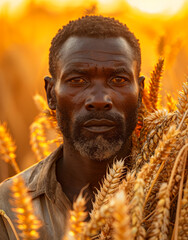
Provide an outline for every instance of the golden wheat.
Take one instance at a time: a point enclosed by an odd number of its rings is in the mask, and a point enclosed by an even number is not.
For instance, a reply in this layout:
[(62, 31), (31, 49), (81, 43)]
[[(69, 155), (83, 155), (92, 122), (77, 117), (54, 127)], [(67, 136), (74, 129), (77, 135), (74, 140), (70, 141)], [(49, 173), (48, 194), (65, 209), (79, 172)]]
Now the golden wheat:
[(0, 159), (4, 160), (6, 162), (10, 163), (16, 172), (17, 173), (21, 172), (16, 161), (16, 156), (15, 152), (16, 150), (16, 146), (12, 138), (8, 132), (7, 127), (5, 123), (1, 124), (0, 125)]
[(16, 176), (18, 177), (13, 178), (13, 184), (11, 188), (12, 195), (12, 199), (10, 199), (10, 202), (12, 206), (12, 211), (15, 212), (17, 219), (17, 228), (21, 231), (17, 234), (24, 240), (38, 239), (39, 237), (38, 229), (41, 227), (41, 223), (37, 218), (34, 213), (32, 202), (31, 198), (28, 193), (24, 182), (21, 176)]
[(149, 84), (149, 98), (151, 105), (152, 111), (157, 110), (159, 103), (159, 99), (160, 81), (162, 75), (164, 62), (164, 59), (160, 58), (157, 63), (154, 70), (151, 74), (151, 78)]
[(82, 192), (81, 192), (74, 203), (73, 204), (73, 210), (70, 211), (69, 225), (67, 227), (67, 232), (65, 236), (64, 235), (63, 240), (77, 240), (90, 239), (88, 238), (84, 238), (83, 232), (85, 224), (84, 221), (85, 220), (87, 216), (87, 212), (85, 211), (86, 207), (86, 199), (82, 196)]

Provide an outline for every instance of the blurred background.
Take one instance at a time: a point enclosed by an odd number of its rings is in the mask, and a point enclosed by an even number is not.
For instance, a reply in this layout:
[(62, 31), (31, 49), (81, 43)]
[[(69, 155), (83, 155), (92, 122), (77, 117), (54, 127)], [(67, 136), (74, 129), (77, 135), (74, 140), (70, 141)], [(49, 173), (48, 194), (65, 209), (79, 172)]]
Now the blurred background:
[[(36, 158), (32, 152), (29, 143), (29, 127), (39, 112), (33, 100), (33, 96), (38, 93), (45, 97), (43, 77), (48, 75), (48, 57), (50, 44), (52, 39), (62, 25), (66, 24), (70, 21), (87, 14), (100, 14), (118, 19), (127, 25), (140, 41), (142, 53), (142, 72), (148, 82), (151, 72), (160, 56), (165, 57), (165, 65), (162, 83), (162, 102), (165, 106), (167, 93), (170, 93), (175, 99), (188, 73), (188, 0), (80, 0), (0, 0), (0, 29), (1, 33), (0, 38), (0, 122), (6, 122), (9, 130), (16, 144), (17, 148), (16, 152), (18, 164), (22, 171), (36, 162)], [(15, 174), (11, 166), (0, 159), (0, 181)]]

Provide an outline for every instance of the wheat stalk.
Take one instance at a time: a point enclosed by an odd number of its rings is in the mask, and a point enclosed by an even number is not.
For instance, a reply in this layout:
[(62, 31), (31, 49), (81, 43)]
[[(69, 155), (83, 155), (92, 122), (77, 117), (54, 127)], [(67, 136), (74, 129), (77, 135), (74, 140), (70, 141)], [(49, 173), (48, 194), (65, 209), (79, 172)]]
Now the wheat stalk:
[(4, 217), (6, 219), (10, 226), (13, 232), (16, 239), (16, 240), (20, 240), (20, 239), (13, 224), (11, 220), (6, 214), (3, 210), (0, 209), (0, 215)]
[(184, 194), (183, 196), (181, 210), (179, 218), (178, 235), (178, 240), (182, 240), (186, 239), (186, 238), (188, 235), (188, 178), (187, 178), (184, 190)]

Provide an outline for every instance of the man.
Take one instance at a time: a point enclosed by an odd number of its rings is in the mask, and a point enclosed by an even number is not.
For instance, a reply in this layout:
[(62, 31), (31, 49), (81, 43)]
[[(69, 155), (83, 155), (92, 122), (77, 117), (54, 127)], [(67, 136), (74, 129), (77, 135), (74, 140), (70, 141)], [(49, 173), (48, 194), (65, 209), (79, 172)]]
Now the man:
[[(64, 141), (63, 145), (45, 159), (23, 172), (21, 174), (25, 181), (33, 202), (36, 214), (44, 223), (40, 230), (41, 239), (60, 239), (65, 231), (67, 214), (75, 198), (83, 187), (87, 186), (84, 193), (87, 193), (88, 201), (87, 210), (90, 211), (95, 189), (99, 187), (99, 183), (106, 171), (107, 166), (112, 164), (114, 157), (121, 158), (126, 158), (126, 165), (131, 168), (131, 135), (136, 125), (138, 108), (141, 102), (144, 77), (139, 77), (141, 61), (139, 42), (125, 25), (113, 19), (100, 16), (87, 16), (72, 22), (60, 29), (52, 41), (49, 58), (49, 68), (51, 77), (45, 77), (45, 86), (49, 107), (56, 111), (57, 121), (63, 135)], [(12, 180), (8, 179), (0, 186), (0, 206), (14, 222), (15, 217), (7, 201)], [(1, 218), (0, 223), (1, 234), (0, 239), (15, 239), (14, 235), (5, 219)]]

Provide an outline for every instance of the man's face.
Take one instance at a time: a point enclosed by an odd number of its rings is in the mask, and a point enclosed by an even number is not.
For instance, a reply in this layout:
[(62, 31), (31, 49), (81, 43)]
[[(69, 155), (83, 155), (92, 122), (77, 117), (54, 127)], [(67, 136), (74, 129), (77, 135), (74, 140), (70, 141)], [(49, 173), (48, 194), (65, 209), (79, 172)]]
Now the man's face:
[(139, 104), (139, 86), (137, 76), (137, 63), (134, 59), (132, 49), (126, 40), (120, 37), (114, 38), (99, 39), (83, 37), (70, 37), (63, 45), (60, 51), (57, 65), (56, 82), (55, 88), (57, 120), (65, 140), (70, 144), (84, 157), (88, 157), (95, 160), (103, 160), (108, 159), (116, 155), (124, 147), (136, 125), (138, 102)]

